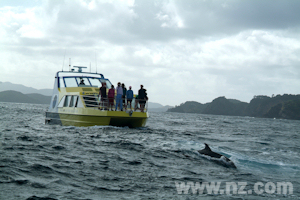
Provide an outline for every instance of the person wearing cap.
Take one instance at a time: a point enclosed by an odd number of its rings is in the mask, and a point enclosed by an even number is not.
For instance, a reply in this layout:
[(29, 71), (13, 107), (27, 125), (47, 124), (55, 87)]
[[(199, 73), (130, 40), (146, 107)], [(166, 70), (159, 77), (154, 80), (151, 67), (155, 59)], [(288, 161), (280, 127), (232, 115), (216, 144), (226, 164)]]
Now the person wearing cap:
[(129, 90), (127, 90), (126, 95), (127, 99), (127, 103), (126, 108), (127, 108), (129, 102), (130, 106), (130, 109), (132, 109), (132, 105), (133, 93), (132, 88), (133, 87), (129, 86)]
[(116, 105), (115, 110), (117, 111), (118, 106), (119, 106), (121, 111), (123, 111), (122, 101), (123, 89), (121, 86), (121, 84), (122, 83), (118, 82), (118, 85), (116, 89), (117, 94), (116, 101)]

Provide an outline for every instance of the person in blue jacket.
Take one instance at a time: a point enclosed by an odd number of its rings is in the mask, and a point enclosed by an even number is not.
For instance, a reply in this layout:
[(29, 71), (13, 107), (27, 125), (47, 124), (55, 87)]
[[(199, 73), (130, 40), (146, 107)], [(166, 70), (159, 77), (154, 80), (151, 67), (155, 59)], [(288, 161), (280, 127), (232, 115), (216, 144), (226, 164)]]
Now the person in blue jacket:
[(130, 105), (130, 109), (132, 109), (132, 105), (133, 95), (132, 87), (130, 86), (129, 85), (129, 90), (127, 90), (126, 95), (127, 99), (127, 103), (126, 108), (128, 107), (128, 102)]

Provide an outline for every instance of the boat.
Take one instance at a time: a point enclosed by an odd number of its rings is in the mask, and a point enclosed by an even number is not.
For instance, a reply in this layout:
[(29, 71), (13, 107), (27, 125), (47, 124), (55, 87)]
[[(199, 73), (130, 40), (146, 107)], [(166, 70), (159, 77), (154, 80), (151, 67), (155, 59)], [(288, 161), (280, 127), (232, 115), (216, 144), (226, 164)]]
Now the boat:
[(99, 87), (101, 87), (102, 83), (106, 83), (107, 89), (111, 88), (111, 82), (101, 73), (83, 72), (84, 67), (78, 66), (74, 66), (70, 71), (59, 71), (56, 73), (53, 91), (53, 93), (49, 107), (46, 113), (45, 124), (59, 124), (65, 126), (115, 126), (135, 128), (140, 127), (144, 127), (149, 116), (147, 106), (147, 101), (144, 110), (138, 109), (133, 109), (137, 107), (136, 95), (135, 94), (132, 104), (132, 108), (123, 108), (123, 110), (108, 110), (106, 106), (101, 105), (99, 94)]

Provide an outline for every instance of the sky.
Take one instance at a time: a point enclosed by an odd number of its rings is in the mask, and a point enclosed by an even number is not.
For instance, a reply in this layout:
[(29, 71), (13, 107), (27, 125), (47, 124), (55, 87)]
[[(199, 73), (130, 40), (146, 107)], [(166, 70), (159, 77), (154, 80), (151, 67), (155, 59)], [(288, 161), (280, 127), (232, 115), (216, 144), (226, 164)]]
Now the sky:
[(38, 89), (53, 89), (55, 73), (62, 70), (69, 70), (69, 62), (71, 58), (71, 65), (88, 67), (88, 71), (101, 73), (115, 85), (119, 82), (125, 83), (127, 87), (131, 86), (136, 94), (142, 83), (147, 90), (150, 101), (173, 106), (189, 101), (196, 101), (202, 103), (210, 102), (217, 97), (224, 96), (229, 99), (237, 99), (248, 103), (255, 95), (300, 94), (300, 1), (296, 0), (161, 0), (35, 0), (28, 1), (18, 0), (0, 0), (0, 81), (20, 84)]

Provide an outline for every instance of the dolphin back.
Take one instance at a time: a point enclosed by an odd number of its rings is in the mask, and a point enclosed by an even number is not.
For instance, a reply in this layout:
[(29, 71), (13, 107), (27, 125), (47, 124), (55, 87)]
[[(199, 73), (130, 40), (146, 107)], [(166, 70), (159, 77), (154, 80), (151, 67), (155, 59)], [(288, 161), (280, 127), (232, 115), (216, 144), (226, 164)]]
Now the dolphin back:
[[(201, 154), (208, 155), (208, 156), (215, 157), (216, 155), (215, 156), (216, 153), (212, 151), (208, 145), (209, 144), (203, 143), (205, 144), (205, 148), (201, 150), (197, 151)], [(219, 155), (218, 157), (220, 157)]]
[[(228, 158), (225, 156), (218, 153), (212, 151), (208, 145), (209, 144), (203, 143), (205, 144), (205, 148), (203, 149), (198, 151), (200, 154), (208, 156), (212, 158), (222, 159), (220, 160), (222, 165), (222, 162), (227, 167), (231, 167), (236, 168), (235, 164)], [(225, 164), (224, 162), (225, 160)]]

